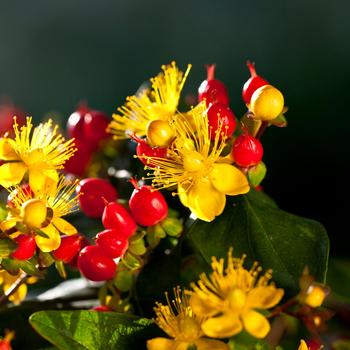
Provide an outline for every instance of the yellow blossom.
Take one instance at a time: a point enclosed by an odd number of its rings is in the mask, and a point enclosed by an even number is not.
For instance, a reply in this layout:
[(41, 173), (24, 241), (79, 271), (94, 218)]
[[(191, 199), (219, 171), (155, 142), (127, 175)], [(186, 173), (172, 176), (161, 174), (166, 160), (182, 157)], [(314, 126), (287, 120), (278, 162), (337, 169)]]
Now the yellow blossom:
[(149, 164), (155, 165), (155, 170), (149, 167), (145, 167), (154, 171), (153, 175), (149, 173), (147, 178), (152, 179), (154, 188), (168, 188), (177, 186), (177, 193), (183, 205), (187, 207), (199, 218), (205, 221), (211, 221), (223, 212), (226, 202), (226, 195), (234, 195), (243, 194), (249, 192), (249, 186), (246, 176), (237, 168), (232, 165), (222, 161), (221, 154), (226, 144), (222, 125), (219, 125), (213, 142), (211, 142), (211, 131), (208, 127), (208, 120), (205, 103), (201, 103), (190, 112), (185, 115), (178, 116), (171, 124), (176, 134), (176, 138), (168, 150), (167, 158), (160, 158), (143, 156)]
[(147, 350), (187, 350), (192, 346), (198, 350), (227, 350), (229, 349), (228, 345), (220, 341), (204, 338), (204, 335), (201, 326), (205, 318), (195, 314), (189, 305), (187, 296), (181, 292), (180, 288), (178, 286), (174, 291), (175, 296), (174, 300), (170, 301), (168, 296), (166, 293), (167, 301), (167, 305), (164, 305), (158, 302), (155, 308), (156, 318), (156, 324), (172, 339), (160, 337), (148, 340), (147, 345)]
[(279, 289), (269, 282), (271, 278), (271, 271), (266, 272), (263, 276), (259, 276), (261, 269), (256, 263), (250, 270), (246, 270), (243, 266), (245, 257), (239, 258), (233, 258), (231, 249), (228, 254), (228, 260), (226, 269), (224, 266), (224, 259), (220, 259), (212, 258), (212, 267), (213, 271), (208, 277), (204, 274), (202, 274), (197, 284), (191, 283), (192, 291), (188, 292), (190, 296), (190, 305), (195, 313), (208, 319), (200, 326), (205, 335), (216, 338), (227, 338), (239, 333), (244, 329), (253, 336), (257, 338), (264, 338), (268, 333), (270, 329), (270, 324), (264, 315), (256, 310), (263, 310), (271, 308), (278, 304), (284, 293), (283, 289)]
[[(21, 278), (23, 277), (24, 273), (20, 270), (17, 275), (12, 275), (8, 273), (8, 272), (4, 270), (0, 270), (0, 291), (2, 291), (2, 293), (6, 293), (13, 285), (15, 283)], [(18, 304), (25, 299), (27, 292), (27, 284), (32, 284), (36, 282), (38, 278), (34, 277), (31, 277), (26, 280), (26, 283), (22, 283), (9, 297), (9, 301), (13, 302), (14, 304)]]
[(53, 127), (52, 120), (39, 125), (33, 129), (32, 120), (29, 116), (25, 126), (19, 128), (15, 117), (13, 126), (15, 135), (14, 138), (5, 137), (0, 139), (0, 160), (4, 161), (0, 168), (0, 185), (7, 188), (19, 184), (28, 173), (29, 184), (34, 193), (47, 192), (55, 188), (58, 181), (58, 175), (57, 170), (62, 169), (65, 162), (73, 155), (76, 150), (74, 147), (74, 140), (65, 141), (64, 137), (57, 133), (58, 125)]
[(20, 187), (13, 188), (16, 193), (12, 199), (12, 205), (9, 209), (9, 215), (0, 225), (1, 230), (14, 236), (18, 235), (19, 231), (31, 232), (35, 233), (35, 238), (37, 246), (44, 252), (49, 252), (58, 248), (61, 240), (60, 233), (68, 235), (72, 235), (77, 233), (77, 229), (61, 217), (78, 210), (77, 196), (75, 194), (75, 189), (77, 182), (71, 184), (67, 184), (65, 178), (61, 176), (54, 193), (33, 195), (33, 193)]
[(146, 131), (149, 123), (156, 120), (170, 121), (176, 113), (178, 106), (180, 95), (190, 69), (192, 65), (188, 65), (187, 69), (184, 73), (177, 68), (175, 61), (170, 64), (161, 66), (163, 71), (155, 77), (151, 79), (151, 89), (145, 89), (140, 94), (128, 97), (124, 106), (118, 109), (119, 114), (113, 114), (113, 120), (108, 127), (108, 131), (113, 134), (115, 139), (123, 139), (127, 138), (132, 134), (142, 137), (146, 135)]

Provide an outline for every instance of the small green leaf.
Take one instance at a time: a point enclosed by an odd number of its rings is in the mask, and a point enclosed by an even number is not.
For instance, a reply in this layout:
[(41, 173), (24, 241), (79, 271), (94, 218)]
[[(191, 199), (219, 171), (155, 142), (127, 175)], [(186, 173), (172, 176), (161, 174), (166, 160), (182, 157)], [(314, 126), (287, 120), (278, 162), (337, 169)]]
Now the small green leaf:
[(146, 341), (151, 338), (158, 336), (159, 332), (156, 326), (152, 324), (151, 320), (129, 315), (112, 312), (80, 311), (40, 311), (31, 315), (29, 321), (32, 327), (42, 336), (61, 350), (105, 350), (109, 349), (121, 350), (146, 349)]
[(140, 268), (142, 265), (142, 260), (131, 253), (128, 250), (124, 256), (123, 260), (122, 260), (125, 265), (126, 266), (132, 270), (134, 270)]
[(129, 241), (129, 244), (128, 251), (137, 256), (140, 256), (146, 253), (146, 249), (144, 239), (142, 238), (135, 241)]
[(256, 165), (248, 169), (248, 179), (250, 184), (254, 187), (258, 186), (262, 182), (266, 175), (267, 170), (265, 164), (261, 161)]
[(13, 275), (17, 275), (19, 272), (19, 268), (14, 259), (6, 258), (1, 260), (1, 264), (2, 268), (6, 270), (9, 273)]
[(259, 130), (262, 123), (260, 120), (255, 120), (257, 119), (252, 118), (250, 113), (246, 113), (241, 119), (241, 124), (243, 125), (243, 129), (244, 127), (248, 129), (249, 134), (253, 136), (254, 137), (256, 136)]
[(269, 120), (269, 124), (279, 127), (286, 127), (288, 123), (287, 124), (287, 120), (285, 116), (283, 115), (285, 114), (280, 114), (278, 117), (270, 121)]
[(0, 241), (0, 258), (6, 258), (10, 256), (11, 252), (12, 252), (16, 249), (17, 245), (12, 239), (8, 238), (1, 238)]
[(33, 231), (38, 235), (44, 238), (48, 239), (50, 238), (46, 233), (41, 230), (37, 228), (32, 228)]
[(38, 255), (38, 261), (40, 262), (40, 266), (44, 267), (48, 267), (52, 265), (55, 261), (55, 260), (49, 252), (44, 252), (40, 251)]
[(183, 230), (183, 226), (181, 221), (179, 219), (167, 217), (167, 218), (163, 220), (160, 224), (166, 233), (167, 234), (170, 236), (175, 237), (179, 237), (181, 234)]
[(14, 260), (14, 264), (17, 266), (29, 275), (38, 277), (42, 277), (43, 276), (43, 272), (38, 270), (36, 266), (29, 261), (19, 260)]
[(115, 286), (121, 291), (124, 292), (126, 292), (130, 290), (133, 284), (134, 280), (133, 275), (131, 271), (127, 269), (124, 269), (119, 271), (119, 265), (118, 267), (118, 271), (114, 281)]
[(315, 221), (295, 216), (277, 208), (274, 202), (265, 194), (251, 190), (248, 195), (234, 197), (231, 204), (228, 204), (223, 214), (210, 223), (197, 220), (190, 229), (189, 235), (197, 249), (209, 264), (212, 256), (226, 257), (228, 248), (233, 246), (236, 257), (247, 253), (247, 267), (255, 261), (260, 262), (264, 269), (273, 269), (273, 278), (279, 286), (285, 288), (289, 294), (293, 295), (299, 290), (298, 282), (304, 268), (308, 266), (311, 274), (320, 282), (324, 282), (327, 269), (329, 246), (329, 241), (325, 230), (322, 225)]
[(64, 265), (63, 261), (56, 261), (55, 264), (56, 269), (61, 277), (64, 279), (68, 278), (67, 277), (67, 274), (65, 269), (65, 265)]

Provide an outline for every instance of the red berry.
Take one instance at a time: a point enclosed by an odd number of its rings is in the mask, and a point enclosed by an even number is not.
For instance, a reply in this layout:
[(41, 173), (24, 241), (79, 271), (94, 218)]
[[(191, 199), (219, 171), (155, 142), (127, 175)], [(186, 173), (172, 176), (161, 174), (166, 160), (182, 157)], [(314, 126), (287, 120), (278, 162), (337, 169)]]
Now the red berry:
[(261, 142), (257, 139), (247, 134), (243, 134), (238, 137), (233, 144), (232, 155), (236, 164), (243, 167), (247, 167), (255, 165), (260, 162), (263, 156), (263, 148)]
[[(78, 266), (78, 257), (80, 252), (78, 251), (76, 255), (68, 262), (69, 266), (73, 268), (77, 268)], [(80, 247), (80, 251), (84, 248), (91, 245), (89, 241), (83, 236), (81, 236)]]
[(35, 253), (36, 249), (36, 244), (35, 240), (33, 236), (28, 234), (21, 234), (14, 239), (18, 245), (18, 246), (15, 251), (12, 252), (11, 255), (12, 258), (20, 260), (27, 260), (31, 258), (32, 258)]
[(266, 80), (259, 76), (257, 74), (255, 70), (254, 64), (249, 61), (246, 63), (251, 74), (251, 76), (245, 83), (243, 87), (242, 94), (243, 99), (246, 104), (250, 104), (250, 101), (253, 94), (256, 90), (262, 86), (270, 84), (266, 81)]
[(81, 250), (78, 259), (78, 267), (81, 273), (88, 279), (94, 281), (103, 281), (112, 279), (114, 277), (116, 270), (116, 263), (110, 257), (106, 256), (100, 247), (96, 246), (87, 246)]
[(231, 137), (236, 127), (236, 123), (235, 116), (231, 109), (225, 105), (221, 103), (215, 103), (210, 106), (207, 111), (208, 119), (209, 126), (211, 134), (210, 135), (212, 140), (214, 140), (216, 135), (216, 131), (218, 130), (220, 124), (222, 123), (221, 129), (221, 133), (224, 133), (227, 137)]
[(81, 244), (83, 237), (78, 234), (74, 234), (76, 235), (69, 236), (65, 236), (61, 237), (61, 242), (59, 248), (52, 252), (53, 256), (58, 260), (60, 260), (64, 262), (65, 263), (69, 263), (79, 252), (81, 248)]
[(16, 121), (19, 126), (21, 126), (25, 124), (25, 113), (19, 108), (11, 104), (4, 104), (0, 105), (0, 135), (12, 131), (13, 127), (14, 116), (16, 116)]
[(205, 100), (208, 107), (212, 103), (217, 103), (219, 102), (227, 106), (229, 105), (229, 98), (227, 89), (225, 85), (220, 81), (214, 78), (215, 69), (215, 65), (207, 65), (207, 79), (202, 82), (198, 89), (198, 98), (199, 102)]
[(85, 113), (79, 110), (74, 112), (69, 116), (69, 117), (67, 121), (67, 133), (70, 138), (74, 138), (78, 140), (84, 140), (84, 117)]
[(320, 350), (323, 346), (323, 345), (319, 340), (315, 338), (312, 338), (308, 340), (307, 339), (306, 343), (309, 350)]
[(128, 247), (128, 237), (121, 235), (118, 230), (112, 229), (107, 229), (97, 234), (96, 239), (96, 244), (103, 250), (105, 254), (111, 258), (117, 258), (123, 255), (126, 251)]
[(131, 181), (135, 188), (130, 198), (129, 202), (129, 206), (134, 219), (139, 225), (146, 226), (151, 226), (155, 225), (164, 219), (165, 219), (168, 213), (168, 206), (163, 195), (159, 191), (155, 191), (151, 186), (143, 186), (139, 187), (133, 178)]
[(147, 159), (144, 157), (166, 158), (167, 154), (167, 148), (161, 147), (151, 147), (147, 142), (145, 139), (141, 139), (134, 135), (131, 135), (132, 139), (136, 142), (137, 142), (136, 153), (142, 163), (151, 167), (157, 166)]
[(66, 173), (70, 173), (77, 176), (83, 176), (90, 162), (92, 156), (92, 152), (86, 144), (85, 142), (77, 139), (75, 141), (75, 145), (77, 149), (76, 153), (70, 158), (67, 160), (64, 166), (64, 169)]
[(129, 213), (125, 207), (118, 203), (114, 202), (109, 202), (105, 207), (102, 216), (102, 222), (105, 229), (115, 229), (120, 235), (128, 238), (134, 234), (137, 228), (136, 222), (133, 218)]
[[(14, 204), (14, 200), (17, 199), (19, 190), (17, 188), (10, 192), (10, 193), (7, 200), (7, 205), (11, 208), (16, 208), (16, 205)], [(29, 185), (30, 184), (22, 184), (21, 186), (20, 184), (21, 192), (29, 199), (35, 196), (34, 195), (34, 194)]]
[(99, 218), (102, 216), (105, 206), (105, 202), (111, 202), (115, 201), (118, 197), (117, 191), (111, 183), (106, 180), (98, 178), (87, 178), (80, 181), (76, 188), (76, 192), (80, 195), (79, 199), (80, 207), (84, 214), (90, 217)]
[(84, 136), (87, 141), (97, 144), (102, 140), (108, 137), (108, 132), (107, 134), (106, 129), (109, 123), (109, 119), (103, 112), (92, 110), (85, 114), (84, 119)]
[(91, 309), (91, 310), (101, 312), (108, 312), (112, 311), (108, 306), (104, 305), (98, 305), (100, 306), (96, 306)]

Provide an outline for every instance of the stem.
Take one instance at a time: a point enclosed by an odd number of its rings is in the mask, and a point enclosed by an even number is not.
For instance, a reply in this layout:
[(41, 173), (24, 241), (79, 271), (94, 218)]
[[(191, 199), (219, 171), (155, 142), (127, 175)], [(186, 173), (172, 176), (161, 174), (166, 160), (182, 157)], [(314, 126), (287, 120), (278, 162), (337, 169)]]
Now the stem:
[(17, 290), (29, 277), (26, 273), (22, 273), (16, 281), (12, 284), (10, 288), (6, 290), (6, 291), (0, 298), (0, 305), (5, 304), (6, 304), (10, 296), (17, 291)]
[(215, 79), (215, 71), (216, 65), (214, 64), (209, 64), (211, 65), (206, 65), (207, 73), (207, 81), (209, 81)]
[(260, 140), (260, 139), (265, 131), (269, 124), (267, 121), (262, 121), (262, 122), (258, 131), (255, 137)]
[[(270, 315), (267, 317), (271, 318), (281, 314), (282, 313), (286, 313), (286, 310), (290, 307), (296, 304), (297, 302), (298, 301), (294, 298), (292, 298), (282, 305), (274, 309)], [(288, 314), (290, 314), (289, 312)]]

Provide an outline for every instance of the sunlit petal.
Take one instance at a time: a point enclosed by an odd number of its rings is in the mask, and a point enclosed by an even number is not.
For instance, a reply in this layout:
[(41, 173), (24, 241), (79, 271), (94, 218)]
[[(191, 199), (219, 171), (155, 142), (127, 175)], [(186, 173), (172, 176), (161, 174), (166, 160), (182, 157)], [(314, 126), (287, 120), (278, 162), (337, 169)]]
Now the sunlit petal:
[(267, 335), (270, 330), (270, 325), (267, 319), (261, 314), (253, 310), (248, 310), (241, 315), (242, 317), (243, 322), (245, 330), (252, 335), (257, 338), (263, 338)]
[(248, 294), (247, 301), (247, 305), (252, 308), (267, 309), (273, 307), (279, 303), (282, 298), (284, 294), (283, 289), (279, 289), (271, 285), (272, 286), (265, 286), (257, 287), (251, 290)]
[(54, 218), (52, 222), (55, 227), (62, 233), (63, 233), (67, 235), (73, 235), (77, 233), (77, 229), (75, 227), (65, 220), (61, 218)]
[(41, 231), (42, 231), (50, 237), (46, 238), (41, 236), (37, 234), (35, 238), (36, 243), (40, 250), (44, 252), (50, 252), (58, 248), (60, 244), (61, 240), (60, 234), (59, 233), (57, 229), (51, 224), (46, 227), (42, 228)]
[(242, 326), (241, 322), (236, 314), (224, 313), (223, 315), (216, 317), (210, 318), (202, 324), (202, 329), (205, 335), (214, 338), (227, 338), (232, 336), (238, 333), (242, 330)]
[(19, 184), (23, 178), (27, 170), (27, 167), (21, 162), (14, 162), (12, 163), (6, 163), (0, 166), (0, 185), (1, 185), (6, 188)]
[(173, 350), (177, 349), (174, 347), (176, 346), (175, 341), (171, 339), (164, 338), (158, 337), (160, 338), (155, 338), (147, 341), (147, 350)]

